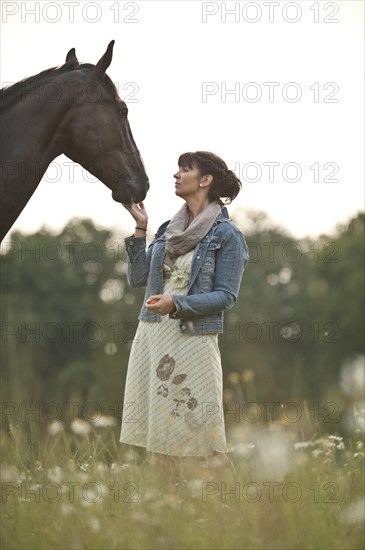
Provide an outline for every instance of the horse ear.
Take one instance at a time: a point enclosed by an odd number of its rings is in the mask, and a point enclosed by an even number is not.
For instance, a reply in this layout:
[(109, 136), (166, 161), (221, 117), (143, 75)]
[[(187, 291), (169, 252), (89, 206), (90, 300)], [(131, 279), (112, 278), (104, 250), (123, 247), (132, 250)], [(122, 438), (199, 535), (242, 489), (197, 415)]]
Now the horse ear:
[(96, 65), (96, 67), (97, 71), (100, 76), (104, 75), (112, 60), (113, 49), (115, 41), (113, 39), (109, 44), (106, 51)]
[(66, 63), (74, 67), (78, 66), (79, 64), (79, 62), (76, 56), (75, 48), (72, 48), (68, 53), (66, 57)]

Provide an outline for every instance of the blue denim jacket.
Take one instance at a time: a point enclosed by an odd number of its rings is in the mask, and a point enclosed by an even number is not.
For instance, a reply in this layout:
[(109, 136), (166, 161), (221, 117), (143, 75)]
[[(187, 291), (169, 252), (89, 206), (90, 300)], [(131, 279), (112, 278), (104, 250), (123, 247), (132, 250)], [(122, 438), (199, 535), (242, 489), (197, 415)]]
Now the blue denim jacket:
[[(241, 231), (229, 220), (227, 209), (223, 207), (220, 215), (210, 230), (197, 246), (194, 253), (191, 272), (188, 286), (187, 295), (172, 295), (177, 310), (171, 314), (169, 318), (180, 320), (179, 327), (181, 332), (193, 334), (200, 333), (223, 333), (223, 311), (233, 306), (237, 298), (244, 269), (249, 257), (247, 244)], [(169, 220), (158, 229), (154, 239), (146, 251), (146, 237), (136, 238), (132, 236), (125, 239), (128, 258), (127, 280), (131, 287), (140, 287), (147, 286), (145, 295), (144, 302), (152, 295), (163, 294), (163, 262), (165, 254), (165, 232)], [(138, 320), (160, 322), (160, 315), (150, 311), (143, 304)]]

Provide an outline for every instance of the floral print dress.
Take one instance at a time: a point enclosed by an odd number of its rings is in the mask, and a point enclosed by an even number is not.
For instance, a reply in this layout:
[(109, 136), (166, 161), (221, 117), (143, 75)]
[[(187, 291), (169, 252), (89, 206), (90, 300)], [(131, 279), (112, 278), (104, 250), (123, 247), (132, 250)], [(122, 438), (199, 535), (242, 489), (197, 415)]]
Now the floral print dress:
[[(216, 451), (227, 452), (226, 444), (222, 397), (222, 367), (217, 334), (184, 334), (180, 332), (178, 320), (170, 319), (168, 315), (163, 315), (160, 322), (140, 321), (131, 350), (127, 374), (120, 441), (124, 443), (145, 447), (148, 451), (177, 456), (206, 456)], [(164, 294), (186, 295), (194, 249), (176, 260), (177, 269), (173, 271), (164, 265)]]

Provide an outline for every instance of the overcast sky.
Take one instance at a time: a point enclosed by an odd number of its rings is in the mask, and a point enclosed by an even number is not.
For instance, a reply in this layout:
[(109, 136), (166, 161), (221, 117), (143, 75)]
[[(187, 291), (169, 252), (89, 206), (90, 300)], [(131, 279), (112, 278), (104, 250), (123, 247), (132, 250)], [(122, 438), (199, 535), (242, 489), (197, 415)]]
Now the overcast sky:
[[(333, 231), (336, 225), (364, 208), (363, 189), (364, 114), (363, 109), (364, 76), (363, 37), (363, 1), (232, 2), (164, 1), (147, 0), (131, 2), (47, 1), (3, 1), (1, 5), (1, 82), (3, 86), (63, 63), (69, 49), (75, 47), (79, 61), (97, 63), (111, 39), (115, 39), (114, 56), (107, 73), (117, 83), (120, 95), (128, 103), (130, 124), (138, 147), (141, 152), (151, 184), (145, 203), (153, 230), (172, 216), (183, 203), (174, 194), (174, 174), (177, 169), (177, 158), (183, 152), (201, 149), (216, 152), (238, 174), (244, 185), (241, 193), (229, 208), (230, 215), (238, 208), (264, 210), (270, 218), (296, 237), (312, 236)], [(112, 200), (110, 190), (63, 156), (56, 159), (13, 228), (27, 232), (36, 230), (43, 225), (58, 231), (71, 217), (90, 217), (100, 226), (132, 230), (134, 223), (127, 211)]]

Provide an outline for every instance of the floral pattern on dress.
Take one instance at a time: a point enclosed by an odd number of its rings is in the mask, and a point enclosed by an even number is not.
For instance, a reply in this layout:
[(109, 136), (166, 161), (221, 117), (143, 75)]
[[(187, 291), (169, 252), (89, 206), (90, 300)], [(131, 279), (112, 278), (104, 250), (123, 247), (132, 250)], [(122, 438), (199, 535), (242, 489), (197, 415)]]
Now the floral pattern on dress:
[[(176, 418), (184, 415), (185, 411), (183, 410), (185, 405), (191, 412), (197, 407), (198, 403), (197, 399), (191, 395), (191, 389), (187, 387), (180, 389), (179, 387), (177, 392), (174, 386), (178, 386), (184, 382), (187, 377), (187, 374), (175, 374), (171, 381), (170, 379), (171, 386), (170, 388), (165, 384), (160, 384), (157, 389), (157, 395), (164, 398), (168, 396), (171, 390), (175, 390), (174, 396), (172, 398), (174, 404), (174, 408), (170, 412), (171, 415)], [(171, 378), (171, 376), (175, 369), (176, 363), (174, 358), (167, 354), (165, 354), (160, 360), (156, 369), (156, 375), (158, 379), (165, 382)]]
[(188, 265), (184, 268), (176, 269), (171, 272), (171, 280), (176, 288), (183, 288), (187, 286), (189, 282), (190, 272), (190, 266)]
[(175, 360), (167, 354), (161, 358), (161, 359), (156, 370), (157, 377), (162, 381), (168, 380), (174, 370), (175, 366)]
[(168, 387), (164, 384), (163, 384), (159, 386), (157, 390), (157, 395), (162, 395), (162, 397), (167, 397), (167, 396), (169, 392)]

